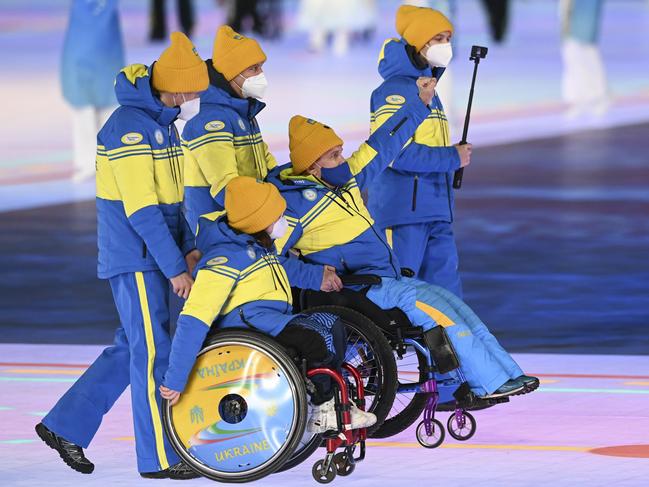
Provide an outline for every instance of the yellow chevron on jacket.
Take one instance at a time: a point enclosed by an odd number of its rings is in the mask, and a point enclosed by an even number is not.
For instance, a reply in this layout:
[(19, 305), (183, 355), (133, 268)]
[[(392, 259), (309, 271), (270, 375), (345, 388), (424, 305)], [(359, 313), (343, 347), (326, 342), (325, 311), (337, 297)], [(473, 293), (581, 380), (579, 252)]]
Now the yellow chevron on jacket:
[[(412, 142), (433, 147), (440, 147), (448, 146), (450, 142), (448, 123), (445, 113), (441, 110), (433, 108), (429, 116), (419, 126), (415, 132), (414, 138), (410, 139), (403, 147)], [(371, 121), (370, 132), (373, 133), (384, 123), (388, 120), (400, 109), (402, 105), (386, 103), (377, 109), (377, 110), (371, 113), (370, 120)]]
[(227, 132), (215, 132), (205, 134), (195, 139), (184, 142), (183, 149), (186, 159), (185, 186), (202, 187), (209, 186), (212, 197), (220, 193), (230, 180), (237, 176), (246, 176), (264, 179), (270, 170), (278, 164), (268, 149), (267, 144), (263, 141), (260, 133), (248, 136), (235, 136)]
[[(296, 246), (303, 255), (307, 255), (349, 243), (368, 229), (374, 221), (362, 201), (362, 196), (359, 188), (355, 181), (345, 187), (344, 199), (330, 192), (299, 220), (303, 229), (303, 234)], [(331, 228), (336, 228), (335, 232), (331, 232)]]
[(173, 204), (182, 202), (183, 183), (182, 152), (179, 147), (173, 147), (166, 149), (153, 149), (147, 144), (140, 144), (107, 151), (103, 145), (98, 145), (96, 164), (97, 197), (112, 201), (123, 201), (127, 216), (144, 207), (157, 204)]
[(292, 299), (289, 280), (281, 264), (276, 255), (266, 255), (247, 268), (241, 271), (239, 280), (221, 314), (227, 314), (243, 304), (262, 301), (273, 301), (286, 302), (291, 305)]

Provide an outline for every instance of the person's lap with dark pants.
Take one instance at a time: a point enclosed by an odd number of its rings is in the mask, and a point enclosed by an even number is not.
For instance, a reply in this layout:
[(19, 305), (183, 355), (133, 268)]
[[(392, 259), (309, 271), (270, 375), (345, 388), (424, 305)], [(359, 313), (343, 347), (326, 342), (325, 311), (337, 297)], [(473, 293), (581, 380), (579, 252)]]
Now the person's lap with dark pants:
[[(329, 368), (341, 373), (341, 367), (344, 360), (346, 348), (346, 336), (344, 325), (336, 316), (326, 313), (317, 313), (313, 315), (304, 314), (296, 316), (276, 338), (280, 344), (290, 350), (295, 351), (300, 358), (306, 359), (307, 369), (318, 368)], [(315, 387), (315, 392), (311, 397), (311, 402), (315, 405), (322, 405), (334, 397), (334, 390), (332, 379), (327, 375), (321, 374), (314, 376), (311, 380)]]

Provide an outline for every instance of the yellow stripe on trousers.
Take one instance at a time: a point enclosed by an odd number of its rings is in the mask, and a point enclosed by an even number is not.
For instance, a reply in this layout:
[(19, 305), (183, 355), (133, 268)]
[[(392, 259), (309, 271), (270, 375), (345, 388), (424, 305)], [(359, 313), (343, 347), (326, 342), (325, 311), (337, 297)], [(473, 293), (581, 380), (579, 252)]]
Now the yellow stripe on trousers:
[(392, 250), (394, 248), (393, 243), (393, 231), (391, 227), (388, 227), (385, 229), (386, 241)]
[(440, 325), (444, 327), (452, 326), (456, 323), (446, 315), (437, 309), (425, 303), (420, 301), (416, 301), (416, 307), (428, 315), (436, 322)]
[(147, 392), (154, 432), (156, 448), (161, 470), (169, 469), (169, 465), (164, 447), (162, 426), (158, 407), (156, 399), (156, 386), (153, 374), (155, 355), (155, 346), (152, 326), (143, 274), (137, 271), (135, 274), (141, 309), (143, 317), (147, 350)]

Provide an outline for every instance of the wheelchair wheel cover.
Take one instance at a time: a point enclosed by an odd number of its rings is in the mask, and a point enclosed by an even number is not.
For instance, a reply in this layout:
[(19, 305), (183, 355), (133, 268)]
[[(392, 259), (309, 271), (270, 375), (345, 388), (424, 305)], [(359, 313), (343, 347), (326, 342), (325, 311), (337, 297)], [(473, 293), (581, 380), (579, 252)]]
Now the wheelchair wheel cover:
[(163, 404), (163, 417), (166, 431), (175, 450), (188, 465), (202, 475), (214, 480), (232, 482), (246, 482), (261, 478), (277, 470), (292, 455), (304, 432), (307, 417), (306, 408), (306, 392), (303, 380), (296, 366), (280, 347), (268, 337), (251, 331), (221, 331), (210, 338), (199, 353), (187, 386), (178, 403), (172, 408), (166, 400)]
[[(306, 430), (296, 447), (293, 454), (283, 465), (277, 472), (283, 472), (292, 469), (306, 460), (320, 447), (323, 442), (322, 434), (315, 434)], [(309, 410), (308, 416), (309, 418), (311, 413)]]

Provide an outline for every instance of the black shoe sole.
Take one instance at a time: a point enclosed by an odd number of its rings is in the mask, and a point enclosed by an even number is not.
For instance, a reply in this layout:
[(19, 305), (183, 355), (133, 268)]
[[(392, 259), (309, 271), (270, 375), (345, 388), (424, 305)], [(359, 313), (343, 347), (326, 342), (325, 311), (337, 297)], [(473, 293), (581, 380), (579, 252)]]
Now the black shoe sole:
[(160, 479), (183, 480), (189, 480), (202, 477), (200, 474), (194, 473), (182, 475), (173, 474), (166, 471), (162, 471), (158, 472), (154, 472), (140, 473), (140, 477), (147, 479)]
[(40, 423), (35, 427), (35, 430), (40, 439), (48, 446), (56, 451), (64, 462), (71, 468), (76, 471), (83, 474), (91, 474), (94, 470), (94, 465), (89, 467), (87, 466), (81, 466), (74, 462), (61, 452), (61, 449), (54, 439), (48, 433), (45, 426)]
[(527, 393), (532, 392), (537, 389), (538, 389), (540, 385), (540, 381), (536, 380), (538, 381), (531, 382), (527, 384), (524, 384), (524, 385), (526, 392)]
[(482, 399), (487, 400), (496, 399), (500, 399), (500, 398), (516, 396), (524, 394), (528, 391), (526, 389), (523, 385), (521, 387), (510, 392), (497, 395), (490, 395), (482, 397), (479, 398)]

